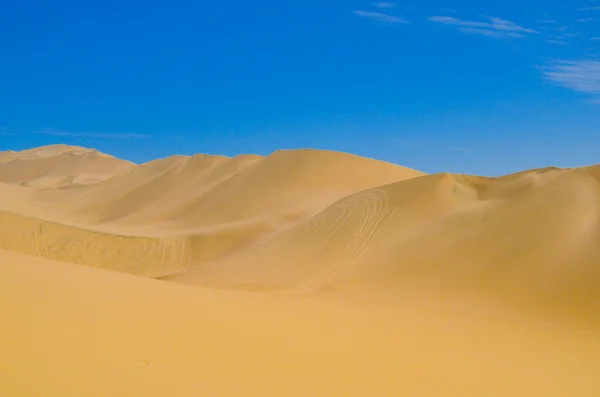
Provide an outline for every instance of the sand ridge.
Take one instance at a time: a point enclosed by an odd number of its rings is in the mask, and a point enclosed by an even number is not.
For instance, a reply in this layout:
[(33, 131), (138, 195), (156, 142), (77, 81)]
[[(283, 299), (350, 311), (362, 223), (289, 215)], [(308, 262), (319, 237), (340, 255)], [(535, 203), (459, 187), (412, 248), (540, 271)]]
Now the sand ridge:
[(317, 215), (272, 236), (262, 244), (207, 266), (201, 266), (167, 279), (188, 284), (227, 288), (306, 292), (322, 289), (397, 289), (415, 282), (435, 285), (443, 289), (488, 295), (519, 306), (563, 307), (565, 314), (580, 315), (582, 320), (597, 322), (600, 298), (598, 291), (600, 249), (597, 238), (600, 209), (600, 185), (586, 170), (557, 170), (517, 176), (511, 181), (442, 174), (426, 176), (371, 189), (344, 198)]
[[(176, 156), (153, 161), (94, 184), (71, 189), (15, 190), (0, 202), (0, 211), (21, 216), (23, 221), (13, 221), (0, 240), (0, 247), (57, 260), (108, 266), (88, 250), (99, 249), (115, 262), (109, 268), (124, 271), (145, 266), (140, 263), (150, 261), (162, 270), (147, 273), (159, 277), (174, 274), (172, 268), (161, 263), (176, 254), (178, 258), (176, 268), (181, 270), (236, 251), (312, 215), (344, 195), (378, 184), (418, 176), (419, 172), (390, 164), (339, 153), (306, 150), (302, 151), (281, 151), (267, 157), (244, 155), (230, 159), (222, 156)], [(44, 225), (46, 239), (54, 242), (53, 248), (39, 254), (35, 245), (17, 244), (30, 230), (32, 224)], [(159, 246), (140, 253), (125, 236), (154, 239)], [(46, 230), (55, 230), (58, 224), (65, 225), (61, 233), (49, 234)], [(134, 263), (116, 265), (120, 256)], [(349, 171), (353, 172), (352, 178), (340, 178)], [(322, 165), (331, 168), (326, 172), (320, 171)]]
[(600, 227), (600, 166), (565, 169), (550, 167), (494, 178), (443, 173), (431, 175), (397, 165), (343, 153), (318, 150), (281, 150), (266, 156), (173, 156), (138, 165), (87, 148), (54, 145), (20, 152), (0, 152), (0, 311), (10, 314), (0, 335), (0, 394), (22, 396), (231, 395), (303, 395), (526, 396), (597, 396), (600, 392)]
[(36, 187), (61, 188), (83, 185), (92, 184), (135, 168), (135, 164), (106, 155), (95, 150), (63, 145), (53, 145), (46, 147), (27, 150), (20, 152), (0, 152), (0, 182), (26, 185)]

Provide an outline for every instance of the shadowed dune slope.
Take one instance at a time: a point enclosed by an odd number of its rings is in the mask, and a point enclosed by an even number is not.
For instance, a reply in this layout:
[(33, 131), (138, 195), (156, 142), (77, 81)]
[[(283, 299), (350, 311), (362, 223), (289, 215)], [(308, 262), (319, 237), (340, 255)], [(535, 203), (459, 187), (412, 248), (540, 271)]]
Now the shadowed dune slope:
[(8, 212), (0, 211), (0, 247), (16, 252), (51, 259), (155, 278), (182, 272), (189, 265), (188, 243), (186, 238), (156, 238), (136, 237), (103, 233), (42, 220)]
[[(46, 258), (84, 264), (154, 277), (163, 277), (243, 249), (282, 229), (311, 216), (345, 195), (382, 184), (422, 175), (417, 171), (386, 163), (341, 153), (309, 150), (279, 151), (267, 157), (244, 155), (229, 159), (222, 156), (175, 156), (151, 162), (92, 185), (65, 190), (56, 189), (32, 190), (0, 186), (6, 193), (0, 201), (0, 208), (8, 226), (0, 234), (0, 247)], [(68, 153), (35, 160), (42, 161), (72, 154)], [(36, 232), (30, 232), (34, 224)]]
[(495, 179), (444, 174), (432, 175), (371, 189), (342, 199), (319, 214), (271, 237), (266, 242), (207, 266), (200, 267), (167, 279), (187, 284), (226, 288), (289, 292), (305, 292), (335, 289), (396, 289), (416, 284), (433, 286), (437, 289), (484, 295), (521, 306), (543, 308), (597, 323), (600, 316), (600, 229), (598, 223), (600, 212), (600, 185), (595, 176), (598, 168), (566, 170), (541, 170)]

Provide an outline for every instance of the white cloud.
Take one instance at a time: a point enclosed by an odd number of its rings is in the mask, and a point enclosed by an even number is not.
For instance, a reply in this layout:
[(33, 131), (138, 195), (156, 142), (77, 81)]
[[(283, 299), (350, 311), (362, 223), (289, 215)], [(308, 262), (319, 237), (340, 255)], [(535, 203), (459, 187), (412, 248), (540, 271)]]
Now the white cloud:
[(373, 12), (357, 10), (352, 12), (359, 16), (375, 20), (375, 21), (394, 24), (397, 23), (408, 23), (408, 21), (403, 18), (390, 15), (378, 12)]
[(553, 39), (549, 39), (545, 41), (548, 43), (559, 45), (567, 45), (568, 43), (566, 41)]
[(588, 6), (590, 7), (585, 7), (578, 9), (581, 11), (585, 11), (600, 10), (600, 6)]
[(520, 33), (510, 32), (503, 32), (478, 28), (459, 28), (460, 32), (471, 34), (476, 34), (495, 38), (512, 37), (519, 38), (524, 36)]
[(375, 2), (371, 3), (372, 6), (378, 8), (383, 8), (387, 9), (394, 8), (396, 5), (396, 3), (392, 2)]
[(538, 31), (520, 26), (513, 22), (495, 17), (489, 18), (490, 22), (468, 21), (446, 16), (433, 16), (428, 19), (433, 22), (456, 27), (461, 31), (465, 33), (484, 35), (490, 37), (501, 38), (512, 37), (517, 38), (524, 37), (525, 34), (535, 34), (539, 33)]
[(547, 79), (553, 82), (576, 91), (592, 95), (596, 101), (600, 99), (600, 61), (587, 60), (571, 61), (562, 60), (555, 62), (544, 69), (544, 74)]

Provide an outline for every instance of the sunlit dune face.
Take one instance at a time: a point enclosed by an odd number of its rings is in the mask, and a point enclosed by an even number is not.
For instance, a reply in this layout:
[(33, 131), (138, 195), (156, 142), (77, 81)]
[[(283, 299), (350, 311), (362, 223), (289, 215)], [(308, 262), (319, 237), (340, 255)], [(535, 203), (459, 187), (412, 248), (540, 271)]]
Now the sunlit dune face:
[(57, 145), (18, 152), (0, 152), (0, 312), (5, 314), (0, 333), (0, 396), (364, 396), (368, 395), (453, 396), (600, 396), (600, 237), (600, 168), (530, 170), (498, 178), (448, 174), (429, 175), (401, 166), (342, 153), (315, 150), (279, 151), (267, 156), (174, 156), (138, 165), (90, 149)]

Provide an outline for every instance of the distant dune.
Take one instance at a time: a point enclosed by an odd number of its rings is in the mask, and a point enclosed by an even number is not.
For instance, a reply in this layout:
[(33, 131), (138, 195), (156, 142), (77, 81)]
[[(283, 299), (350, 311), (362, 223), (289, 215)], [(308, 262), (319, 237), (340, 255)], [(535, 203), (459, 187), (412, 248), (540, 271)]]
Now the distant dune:
[[(418, 176), (423, 173), (386, 163), (340, 153), (304, 150), (277, 152), (265, 158), (258, 156), (240, 156), (230, 159), (220, 156), (175, 156), (141, 165), (97, 183), (66, 190), (45, 185), (43, 189), (16, 189), (5, 185), (5, 197), (0, 199), (0, 216), (6, 226), (0, 232), (0, 247), (22, 253), (152, 277), (168, 276), (240, 250), (298, 222), (307, 219), (342, 197), (370, 187)], [(12, 160), (1, 165), (9, 169), (22, 169), (39, 179), (47, 176), (42, 173), (55, 170), (46, 166), (48, 162), (71, 165), (69, 172), (75, 176), (80, 169), (89, 171), (89, 162), (65, 163), (64, 156), (82, 158), (90, 156), (117, 161), (86, 150), (80, 153), (75, 150), (67, 153), (57, 152), (54, 156), (23, 160), (15, 153)], [(28, 238), (32, 229), (40, 231), (34, 237), (35, 245)], [(20, 185), (37, 187), (18, 177)], [(18, 172), (8, 172), (16, 178)]]
[(571, 169), (550, 168), (530, 170), (497, 178), (442, 173), (431, 175), (393, 164), (343, 153), (315, 150), (283, 150), (267, 156), (174, 156), (137, 165), (88, 148), (55, 145), (18, 152), (0, 152), (0, 311), (10, 314), (0, 336), (0, 395), (35, 396), (291, 395), (532, 396), (600, 396), (600, 175), (600, 166)]
[(133, 163), (115, 158), (93, 150), (63, 145), (55, 145), (46, 147), (18, 152), (0, 152), (0, 182), (19, 184), (36, 187), (63, 188), (91, 184), (107, 179), (136, 167)]

